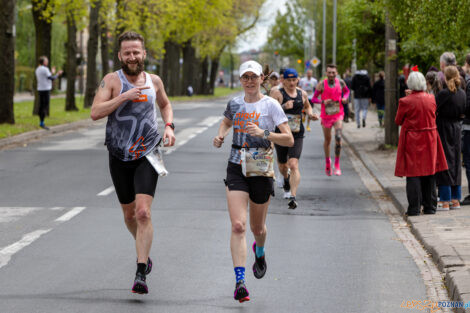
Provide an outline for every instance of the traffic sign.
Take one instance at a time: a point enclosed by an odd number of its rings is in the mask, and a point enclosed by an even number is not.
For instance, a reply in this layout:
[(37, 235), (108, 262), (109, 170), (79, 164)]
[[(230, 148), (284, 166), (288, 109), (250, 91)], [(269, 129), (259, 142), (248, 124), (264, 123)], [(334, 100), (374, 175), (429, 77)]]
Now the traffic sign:
[(319, 59), (316, 57), (315, 57), (311, 60), (311, 64), (315, 67), (317, 67), (320, 63), (321, 62), (320, 59)]

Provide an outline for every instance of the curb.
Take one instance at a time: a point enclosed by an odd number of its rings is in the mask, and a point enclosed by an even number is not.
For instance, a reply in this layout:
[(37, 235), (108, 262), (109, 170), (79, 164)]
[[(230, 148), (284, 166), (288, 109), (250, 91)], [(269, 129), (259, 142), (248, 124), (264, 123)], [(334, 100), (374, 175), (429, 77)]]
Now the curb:
[[(425, 225), (426, 221), (421, 220), (420, 217), (410, 217), (404, 216), (404, 218), (410, 226), (411, 232), (424, 247), (427, 252), (431, 255), (438, 268), (445, 276), (444, 283), (447, 289), (451, 301), (457, 301), (467, 303), (470, 301), (470, 269), (464, 261), (457, 255), (453, 249), (436, 237), (428, 227), (418, 227), (422, 224)], [(407, 202), (406, 197), (400, 197), (400, 193), (393, 191), (387, 179), (364, 152), (359, 149), (348, 140), (347, 136), (343, 131), (343, 139), (347, 142), (349, 146), (365, 166), (369, 172), (375, 179), (387, 195), (391, 198), (394, 205), (403, 216), (406, 212), (406, 208)], [(460, 313), (470, 313), (470, 309), (457, 308), (455, 312)]]

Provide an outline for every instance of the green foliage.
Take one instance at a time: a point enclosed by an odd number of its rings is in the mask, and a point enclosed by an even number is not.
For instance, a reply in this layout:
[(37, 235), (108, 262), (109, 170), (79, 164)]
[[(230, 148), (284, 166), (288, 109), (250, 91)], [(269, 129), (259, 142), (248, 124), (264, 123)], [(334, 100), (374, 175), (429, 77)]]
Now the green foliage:
[(468, 30), (470, 27), (470, 0), (449, 0), (444, 2), (439, 0), (381, 0), (382, 4), (390, 13), (390, 18), (400, 37), (401, 56), (403, 61), (407, 61), (411, 63), (417, 64), (426, 70), (429, 65), (439, 65), (439, 56), (445, 51), (453, 51), (461, 62), (464, 53), (468, 51), (470, 42), (470, 34)]
[(286, 11), (283, 15), (278, 11), (275, 19), (275, 23), (269, 31), (266, 49), (271, 52), (277, 51), (282, 56), (289, 56), (298, 59), (304, 59), (304, 39), (306, 20), (306, 11), (297, 0), (292, 2), (288, 2)]
[(338, 8), (338, 38), (339, 36), (337, 58), (339, 68), (343, 70), (351, 65), (353, 54), (353, 40), (356, 39), (357, 64), (358, 68), (365, 68), (372, 63), (375, 67), (384, 68), (385, 32), (385, 14), (381, 5), (377, 1), (369, 0), (349, 0), (342, 3)]
[[(15, 91), (28, 91), (32, 91), (35, 72), (35, 68), (23, 66), (16, 66), (15, 69)], [(21, 90), (20, 89), (21, 86)]]

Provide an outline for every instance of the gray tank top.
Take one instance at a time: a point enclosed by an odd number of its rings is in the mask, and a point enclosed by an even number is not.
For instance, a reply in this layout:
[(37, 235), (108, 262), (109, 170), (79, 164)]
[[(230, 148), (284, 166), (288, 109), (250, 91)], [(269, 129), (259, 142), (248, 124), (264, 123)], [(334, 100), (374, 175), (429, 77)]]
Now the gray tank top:
[[(126, 161), (136, 160), (151, 152), (155, 146), (159, 143), (161, 137), (158, 131), (156, 105), (156, 92), (149, 73), (145, 73), (146, 80), (145, 85), (151, 87), (148, 89), (144, 89), (139, 99), (122, 103), (116, 110), (109, 115), (106, 127), (106, 139), (105, 143), (110, 153), (117, 158)], [(121, 82), (121, 94), (135, 87), (127, 79), (121, 69), (117, 73)]]

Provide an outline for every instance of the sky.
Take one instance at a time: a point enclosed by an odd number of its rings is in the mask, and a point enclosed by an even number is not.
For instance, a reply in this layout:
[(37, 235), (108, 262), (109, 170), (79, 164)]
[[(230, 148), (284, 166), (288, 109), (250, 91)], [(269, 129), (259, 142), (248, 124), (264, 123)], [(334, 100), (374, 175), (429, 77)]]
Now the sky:
[(274, 22), (277, 12), (279, 9), (283, 14), (286, 10), (285, 5), (288, 0), (267, 0), (263, 6), (261, 11), (261, 15), (259, 20), (254, 28), (246, 33), (240, 36), (237, 43), (237, 51), (240, 52), (246, 51), (252, 49), (258, 49), (266, 43), (268, 34), (268, 30)]

